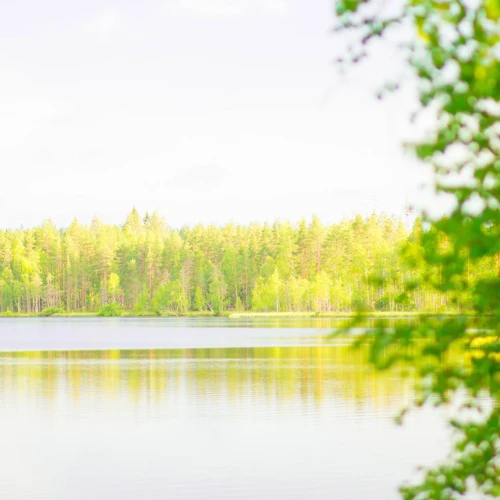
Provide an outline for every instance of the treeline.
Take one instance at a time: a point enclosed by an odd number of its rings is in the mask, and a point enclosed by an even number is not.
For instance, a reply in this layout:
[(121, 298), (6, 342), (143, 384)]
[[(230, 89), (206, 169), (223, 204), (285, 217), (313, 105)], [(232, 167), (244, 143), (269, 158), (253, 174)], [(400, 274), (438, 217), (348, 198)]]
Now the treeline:
[[(446, 294), (439, 295), (430, 287), (418, 286), (410, 293), (404, 292), (405, 284), (427, 270), (410, 270), (401, 256), (402, 247), (417, 262), (422, 251), (418, 236), (421, 229), (419, 221), (409, 233), (399, 219), (382, 214), (364, 218), (360, 216), (331, 225), (323, 225), (317, 217), (297, 224), (277, 221), (273, 225), (263, 224), (185, 227), (179, 230), (169, 228), (157, 213), (141, 218), (135, 208), (128, 216), (123, 226), (108, 225), (95, 218), (90, 225), (81, 225), (75, 220), (67, 229), (57, 229), (50, 220), (33, 229), (0, 231), (0, 312), (37, 313), (46, 308), (60, 308), (66, 311), (99, 311), (105, 304), (116, 304), (126, 310), (139, 312), (180, 313), (191, 311), (211, 311), (215, 313), (226, 311), (348, 311), (362, 304), (370, 310), (412, 310), (469, 309), (472, 297), (465, 291), (458, 301), (452, 303)], [(493, 271), (486, 262), (483, 269), (472, 269), (471, 274), (480, 275)], [(369, 279), (374, 275), (385, 277), (381, 284)]]

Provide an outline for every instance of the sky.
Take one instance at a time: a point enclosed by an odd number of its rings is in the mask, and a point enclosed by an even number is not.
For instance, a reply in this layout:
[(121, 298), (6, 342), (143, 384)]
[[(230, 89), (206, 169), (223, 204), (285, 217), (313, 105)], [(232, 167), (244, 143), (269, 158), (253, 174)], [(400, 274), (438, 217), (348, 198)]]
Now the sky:
[(374, 210), (404, 216), (406, 203), (418, 204), (421, 196), (418, 186), (429, 176), (402, 147), (403, 140), (413, 137), (409, 119), (417, 100), (411, 82), (399, 93), (381, 102), (374, 97), (379, 86), (403, 69), (401, 57), (389, 44), (379, 44), (368, 63), (341, 76), (332, 62), (345, 46), (346, 39), (333, 33), (333, 0), (142, 0), (68, 2), (63, 0), (5, 0), (0, 7), (0, 228), (33, 227), (50, 218), (59, 226), (68, 225), (75, 217), (82, 223), (89, 223), (95, 215), (110, 223), (122, 223), (134, 205), (141, 213), (158, 211), (171, 226), (309, 218), (315, 213), (327, 222)]

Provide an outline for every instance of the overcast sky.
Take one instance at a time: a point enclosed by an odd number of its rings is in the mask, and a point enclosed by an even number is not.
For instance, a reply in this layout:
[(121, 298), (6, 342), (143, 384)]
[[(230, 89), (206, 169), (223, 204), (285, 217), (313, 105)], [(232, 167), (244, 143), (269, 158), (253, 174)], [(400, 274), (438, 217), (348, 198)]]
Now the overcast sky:
[(369, 64), (341, 79), (331, 62), (345, 41), (329, 32), (334, 22), (332, 0), (133, 0), (69, 2), (65, 0), (4, 0), (0, 5), (0, 228), (38, 225), (48, 217), (58, 225), (67, 225), (75, 216), (85, 224), (96, 214), (108, 222), (121, 223), (133, 205), (142, 212), (158, 210), (171, 225), (258, 221), (307, 217), (317, 214), (328, 222), (359, 212), (383, 211), (402, 215), (406, 200), (415, 200), (417, 185), (423, 177), (409, 155), (404, 153), (400, 142), (409, 135), (409, 116), (415, 105), (411, 85), (388, 101), (380, 102), (373, 98), (378, 85), (401, 70), (401, 61), (389, 47), (379, 47)]

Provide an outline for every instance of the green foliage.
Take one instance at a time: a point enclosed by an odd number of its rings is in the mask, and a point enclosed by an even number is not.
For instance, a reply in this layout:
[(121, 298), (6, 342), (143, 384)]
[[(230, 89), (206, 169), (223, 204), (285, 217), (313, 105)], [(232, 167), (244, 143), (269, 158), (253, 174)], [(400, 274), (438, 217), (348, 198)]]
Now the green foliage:
[(148, 311), (150, 308), (150, 302), (149, 293), (147, 289), (146, 285), (143, 285), (143, 289), (141, 294), (138, 297), (135, 306), (135, 310), (138, 312)]
[(56, 314), (60, 314), (64, 312), (64, 310), (58, 307), (57, 307), (51, 306), (53, 307), (48, 307), (44, 309), (40, 312), (39, 316), (46, 317), (52, 316), (52, 315)]
[(209, 288), (208, 302), (210, 310), (212, 310), (217, 316), (223, 312), (227, 297), (227, 285), (222, 274), (218, 268), (213, 265), (212, 268), (212, 274), (210, 280), (208, 290)]
[[(238, 311), (281, 312), (349, 312), (357, 303), (375, 312), (382, 297), (387, 301), (384, 310), (457, 311), (472, 310), (475, 298), (474, 287), (484, 280), (495, 278), (496, 257), (474, 245), (476, 258), (459, 264), (468, 266), (470, 287), (436, 289), (445, 275), (436, 268), (430, 268), (427, 261), (437, 238), (442, 238), (437, 231), (425, 233), (427, 240), (423, 241), (420, 221), (409, 233), (399, 219), (382, 214), (343, 220), (336, 224), (325, 225), (316, 217), (309, 222), (264, 224), (186, 227), (179, 231), (166, 227), (157, 215), (146, 218), (146, 223), (131, 213), (123, 226), (107, 225), (95, 219), (89, 227), (75, 221), (67, 228), (58, 230), (49, 221), (34, 229), (0, 231), (0, 315), (8, 310), (18, 314), (39, 314), (44, 309), (55, 307), (70, 313), (98, 312), (104, 305), (114, 301), (124, 310), (142, 314), (153, 312), (178, 315), (193, 311), (229, 312)], [(383, 287), (380, 279), (372, 279), (374, 275), (383, 276)], [(411, 289), (410, 283), (420, 283)], [(413, 263), (409, 267), (406, 258)]]
[(385, 296), (377, 300), (375, 304), (375, 309), (378, 311), (387, 311), (389, 307), (389, 301), (387, 297)]
[(122, 308), (117, 304), (115, 303), (111, 303), (102, 307), (100, 311), (99, 311), (97, 315), (101, 317), (113, 317), (122, 316), (123, 312)]
[[(417, 113), (431, 112), (435, 118), (433, 131), (424, 140), (412, 146), (416, 156), (434, 167), (436, 191), (453, 202), (449, 212), (439, 218), (423, 217), (428, 229), (416, 228), (405, 246), (404, 255), (413, 275), (395, 301), (407, 308), (422, 289), (434, 290), (436, 299), (435, 310), (448, 309), (447, 301), (461, 310), (464, 294), (473, 300), (468, 306), (478, 315), (478, 320), (467, 317), (436, 320), (425, 316), (405, 327), (389, 329), (382, 321), (376, 334), (357, 341), (370, 340), (372, 362), (382, 370), (399, 362), (410, 364), (420, 376), (422, 382), (416, 403), (446, 404), (459, 394), (465, 398), (469, 415), (462, 412), (451, 423), (457, 434), (457, 441), (449, 460), (438, 467), (429, 469), (420, 483), (401, 487), (404, 500), (431, 499), (458, 499), (470, 494), (483, 498), (500, 497), (500, 411), (500, 240), (499, 236), (500, 208), (500, 2), (496, 0), (405, 0), (389, 11), (381, 0), (337, 0), (338, 31), (349, 30), (357, 34), (356, 41), (339, 61), (342, 65), (357, 63), (367, 56), (369, 45), (399, 25), (414, 27), (405, 31), (407, 38), (400, 44), (418, 85), (421, 109)], [(457, 348), (465, 349), (462, 359), (449, 356)], [(388, 84), (379, 97), (397, 88), (396, 84)], [(392, 280), (384, 277), (379, 285), (383, 287)]]
[(153, 299), (153, 306), (155, 311), (167, 312), (185, 313), (188, 309), (187, 299), (181, 280), (174, 280), (160, 286), (155, 293)]

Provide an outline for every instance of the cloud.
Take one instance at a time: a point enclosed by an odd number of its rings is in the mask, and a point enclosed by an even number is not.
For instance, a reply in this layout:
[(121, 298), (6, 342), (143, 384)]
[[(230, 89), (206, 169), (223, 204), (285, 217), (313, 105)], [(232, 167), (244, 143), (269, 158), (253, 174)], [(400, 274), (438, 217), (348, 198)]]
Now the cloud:
[(123, 14), (119, 9), (112, 7), (107, 7), (100, 12), (89, 22), (84, 25), (84, 31), (94, 36), (99, 42), (107, 42), (115, 38), (119, 34), (124, 32), (126, 27), (125, 19)]
[(53, 152), (49, 149), (45, 147), (41, 147), (35, 151), (33, 155), (33, 158), (36, 163), (45, 164), (49, 164), (53, 162), (55, 158)]
[(189, 188), (196, 186), (213, 186), (219, 183), (228, 173), (223, 169), (215, 166), (199, 166), (183, 170), (176, 175), (172, 181), (172, 184), (181, 187)]
[(283, 15), (287, 10), (287, 0), (167, 0), (166, 8), (169, 15), (190, 15), (208, 17), (229, 18), (256, 15)]
[(77, 154), (77, 158), (81, 161), (85, 163), (92, 161), (105, 155), (106, 151), (104, 148), (99, 148), (101, 149), (96, 149), (81, 151)]

